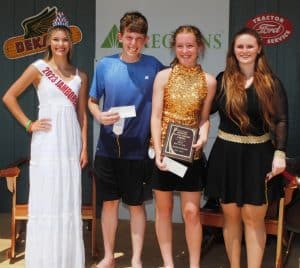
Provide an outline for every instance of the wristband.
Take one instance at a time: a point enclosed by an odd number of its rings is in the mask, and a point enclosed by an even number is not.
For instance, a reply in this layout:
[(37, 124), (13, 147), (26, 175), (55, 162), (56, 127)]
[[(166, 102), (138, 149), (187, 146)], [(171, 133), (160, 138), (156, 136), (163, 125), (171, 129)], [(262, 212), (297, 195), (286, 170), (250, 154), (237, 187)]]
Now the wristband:
[(33, 123), (31, 123), (28, 130), (29, 133), (32, 133), (32, 129)]
[(25, 126), (25, 129), (28, 133), (30, 128), (30, 127), (32, 123), (32, 121), (30, 120), (28, 120)]
[(274, 157), (279, 157), (277, 158), (285, 159), (286, 157), (286, 153), (283, 151), (279, 150), (275, 150), (274, 155)]

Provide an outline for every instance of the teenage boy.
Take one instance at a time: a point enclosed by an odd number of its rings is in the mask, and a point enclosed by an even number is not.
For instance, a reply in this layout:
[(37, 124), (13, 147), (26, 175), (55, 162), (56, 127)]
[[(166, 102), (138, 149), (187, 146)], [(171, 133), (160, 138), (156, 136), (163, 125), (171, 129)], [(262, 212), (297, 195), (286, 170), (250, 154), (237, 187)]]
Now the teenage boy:
[[(115, 267), (114, 256), (115, 237), (118, 223), (118, 211), (120, 198), (129, 207), (132, 246), (133, 252), (131, 263), (132, 267), (137, 268), (142, 267), (141, 257), (146, 221), (146, 215), (144, 206), (145, 196), (143, 188), (145, 169), (145, 160), (147, 156), (150, 132), (150, 118), (151, 114), (153, 81), (157, 72), (164, 67), (155, 57), (143, 54), (141, 52), (148, 40), (148, 24), (146, 18), (139, 12), (126, 12), (120, 21), (120, 31), (117, 38), (122, 45), (122, 52), (102, 58), (97, 64), (90, 91), (88, 105), (91, 113), (100, 124), (100, 131), (94, 164), (96, 176), (97, 194), (98, 201), (102, 202), (101, 222), (105, 254), (103, 259), (98, 263), (96, 267)], [(103, 96), (103, 109), (99, 108), (99, 100)]]

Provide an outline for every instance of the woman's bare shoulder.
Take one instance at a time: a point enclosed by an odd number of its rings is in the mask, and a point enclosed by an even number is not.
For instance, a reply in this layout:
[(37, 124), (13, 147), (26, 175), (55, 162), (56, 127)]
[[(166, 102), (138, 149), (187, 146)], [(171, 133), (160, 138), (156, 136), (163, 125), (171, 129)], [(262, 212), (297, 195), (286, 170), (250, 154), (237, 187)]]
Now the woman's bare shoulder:
[(206, 79), (208, 87), (216, 86), (217, 81), (216, 80), (215, 76), (209, 73), (207, 73), (205, 72)]
[(156, 79), (162, 80), (163, 81), (167, 80), (169, 76), (172, 69), (173, 68), (168, 68), (164, 69), (157, 73)]

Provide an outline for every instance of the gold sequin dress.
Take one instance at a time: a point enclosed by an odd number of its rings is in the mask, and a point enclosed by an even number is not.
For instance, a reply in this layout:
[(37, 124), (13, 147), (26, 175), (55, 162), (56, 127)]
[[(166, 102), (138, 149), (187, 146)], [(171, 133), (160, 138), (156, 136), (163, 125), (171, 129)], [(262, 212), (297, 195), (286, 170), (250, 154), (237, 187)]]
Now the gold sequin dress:
[[(204, 100), (207, 95), (207, 84), (205, 74), (200, 65), (190, 68), (177, 64), (172, 69), (167, 84), (164, 89), (161, 138), (163, 147), (168, 123), (175, 123), (197, 128), (199, 127), (201, 111)], [(152, 188), (156, 190), (165, 191), (178, 191), (197, 192), (202, 190), (205, 184), (205, 158), (199, 158), (199, 152), (194, 155), (194, 160), (192, 164), (183, 163), (188, 166), (187, 171), (183, 178), (180, 177), (168, 171), (161, 171), (155, 165), (151, 179)]]
[[(175, 123), (184, 125), (195, 128), (199, 128), (200, 119), (200, 115), (202, 108), (203, 102), (207, 94), (207, 85), (204, 73), (200, 65), (190, 68), (184, 66), (180, 64), (175, 65), (170, 74), (168, 82), (164, 90), (164, 98), (162, 120), (162, 131), (161, 135), (162, 139), (162, 146), (163, 146), (168, 124), (169, 123)], [(194, 155), (195, 159), (199, 158), (199, 152)]]

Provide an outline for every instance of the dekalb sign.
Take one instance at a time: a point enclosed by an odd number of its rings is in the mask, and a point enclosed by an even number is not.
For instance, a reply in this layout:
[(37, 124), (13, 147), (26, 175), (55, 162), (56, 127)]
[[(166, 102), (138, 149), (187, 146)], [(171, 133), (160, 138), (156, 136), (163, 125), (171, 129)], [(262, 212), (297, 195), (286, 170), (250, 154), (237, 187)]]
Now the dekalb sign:
[(290, 36), (292, 32), (292, 25), (290, 21), (286, 18), (277, 14), (269, 13), (269, 14), (265, 13), (256, 16), (248, 21), (246, 25), (248, 27), (256, 30), (260, 35), (263, 40), (265, 45), (271, 45), (280, 43), (286, 41)]
[[(46, 50), (46, 45), (47, 35), (48, 29), (52, 26), (52, 22), (56, 16), (57, 12), (57, 7), (45, 7), (42, 11), (35, 15), (27, 18), (22, 21), (21, 25), (25, 34), (12, 37), (6, 40), (3, 45), (3, 51), (5, 56), (9, 59), (14, 59), (23, 57), (35, 54), (42, 52)], [(74, 25), (69, 26), (71, 33), (73, 44), (79, 43), (82, 39), (82, 33), (79, 27)]]

